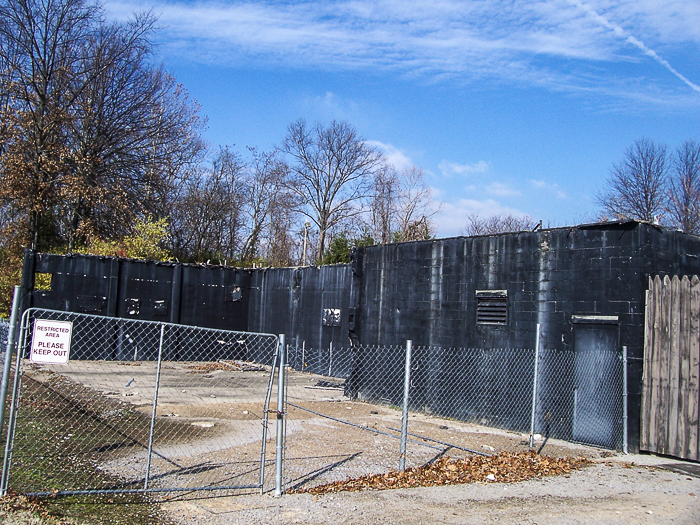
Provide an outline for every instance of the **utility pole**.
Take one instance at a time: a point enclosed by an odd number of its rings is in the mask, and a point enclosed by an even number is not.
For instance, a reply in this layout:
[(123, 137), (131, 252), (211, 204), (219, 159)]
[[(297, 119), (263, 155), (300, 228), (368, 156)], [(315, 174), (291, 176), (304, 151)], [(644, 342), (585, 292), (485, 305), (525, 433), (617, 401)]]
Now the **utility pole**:
[(304, 240), (303, 247), (302, 266), (306, 265), (307, 241), (308, 235), (308, 229), (309, 229), (311, 225), (308, 220), (306, 220), (304, 226)]

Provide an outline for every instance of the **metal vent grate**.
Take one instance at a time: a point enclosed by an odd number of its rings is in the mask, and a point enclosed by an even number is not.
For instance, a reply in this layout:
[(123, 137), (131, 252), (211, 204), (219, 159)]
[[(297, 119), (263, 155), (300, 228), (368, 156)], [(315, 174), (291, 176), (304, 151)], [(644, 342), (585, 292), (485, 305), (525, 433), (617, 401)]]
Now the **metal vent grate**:
[(507, 290), (480, 290), (476, 291), (477, 307), (477, 324), (484, 324), (507, 325), (507, 309), (508, 303)]

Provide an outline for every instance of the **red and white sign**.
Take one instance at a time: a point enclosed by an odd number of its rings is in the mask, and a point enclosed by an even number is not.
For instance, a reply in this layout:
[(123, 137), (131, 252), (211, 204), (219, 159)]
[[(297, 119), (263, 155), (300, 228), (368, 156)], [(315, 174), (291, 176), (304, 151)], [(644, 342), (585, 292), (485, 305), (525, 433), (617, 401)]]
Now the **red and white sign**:
[(33, 336), (30, 353), (30, 361), (37, 363), (62, 364), (68, 363), (69, 359), (72, 331), (72, 322), (66, 321), (38, 320), (34, 322)]

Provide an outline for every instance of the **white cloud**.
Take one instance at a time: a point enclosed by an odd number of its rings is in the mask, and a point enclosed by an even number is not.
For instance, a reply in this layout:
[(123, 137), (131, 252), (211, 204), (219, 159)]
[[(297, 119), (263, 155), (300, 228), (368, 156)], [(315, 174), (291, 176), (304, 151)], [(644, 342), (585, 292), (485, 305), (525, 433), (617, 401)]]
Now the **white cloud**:
[(443, 189), (438, 187), (432, 186), (430, 187), (432, 199), (433, 198), (436, 202), (441, 202), (444, 197), (445, 193)]
[(313, 115), (322, 120), (329, 120), (333, 119), (340, 120), (356, 120), (357, 113), (360, 113), (358, 106), (354, 101), (341, 98), (333, 92), (328, 91), (322, 95), (308, 98), (302, 101), (302, 106), (305, 110), (305, 113)]
[[(664, 97), (652, 96), (653, 101), (699, 91), (700, 87), (655, 49), (696, 48), (700, 42), (700, 2), (689, 0), (515, 0), (506, 4), (498, 0), (471, 1), (445, 0), (435, 3), (418, 3), (395, 0), (342, 0), (337, 2), (209, 1), (194, 2), (155, 0), (106, 0), (106, 8), (114, 18), (124, 18), (126, 13), (152, 8), (164, 29), (158, 36), (163, 53), (175, 53), (192, 61), (222, 64), (252, 64), (256, 67), (320, 68), (334, 70), (372, 70), (408, 74), (436, 81), (451, 79), (470, 82), (492, 79), (524, 85), (538, 85), (553, 89), (595, 93), (602, 90), (624, 98), (640, 96), (662, 84)], [(616, 67), (620, 62), (646, 64), (651, 59), (677, 77), (675, 85), (656, 69), (631, 72)], [(682, 67), (694, 70), (688, 63)]]
[(693, 0), (585, 0), (585, 4), (600, 13), (612, 13), (617, 23), (623, 27), (632, 28), (654, 43), (685, 42), (700, 42), (700, 26), (697, 22), (700, 18), (700, 2)]
[(434, 221), (438, 228), (438, 234), (442, 237), (447, 237), (461, 235), (467, 225), (469, 215), (476, 215), (485, 218), (497, 215), (504, 215), (525, 216), (526, 214), (515, 208), (505, 206), (493, 199), (478, 200), (474, 199), (460, 199), (453, 202), (446, 202), (444, 201), (440, 203), (440, 210), (433, 218)]
[(475, 174), (480, 174), (487, 173), (490, 168), (490, 164), (487, 162), (482, 160), (474, 164), (463, 164), (453, 163), (442, 159), (438, 166), (443, 176), (448, 177), (455, 175), (463, 175), (467, 176)]
[(366, 144), (377, 149), (382, 152), (389, 164), (393, 165), (396, 170), (400, 171), (404, 169), (409, 169), (415, 165), (411, 158), (407, 153), (391, 144), (383, 143), (379, 141), (367, 140)]
[(567, 195), (561, 188), (557, 183), (548, 183), (543, 180), (537, 180), (531, 179), (528, 181), (532, 188), (540, 192), (546, 192), (555, 196), (558, 200), (562, 200), (567, 199)]
[(692, 82), (678, 71), (667, 61), (658, 55), (654, 50), (649, 48), (644, 42), (630, 34), (618, 24), (612, 22), (606, 17), (601, 15), (592, 7), (577, 0), (572, 0), (572, 4), (586, 12), (591, 18), (604, 27), (612, 31), (615, 36), (623, 39), (634, 46), (638, 48), (646, 55), (650, 57), (667, 69), (690, 88), (694, 91), (700, 93), (700, 86)]
[(486, 191), (491, 194), (501, 197), (513, 197), (520, 196), (521, 192), (511, 186), (502, 183), (496, 182), (492, 182), (486, 187)]

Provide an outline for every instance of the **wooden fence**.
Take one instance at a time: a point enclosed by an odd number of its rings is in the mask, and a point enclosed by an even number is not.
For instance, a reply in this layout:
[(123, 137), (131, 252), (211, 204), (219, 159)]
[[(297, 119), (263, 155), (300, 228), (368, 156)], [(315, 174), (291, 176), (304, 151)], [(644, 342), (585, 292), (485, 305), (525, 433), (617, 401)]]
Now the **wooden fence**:
[(644, 370), (642, 396), (640, 449), (696, 461), (700, 459), (698, 409), (700, 402), (698, 383), (700, 374), (700, 278), (657, 277), (649, 280), (649, 289), (647, 293)]

